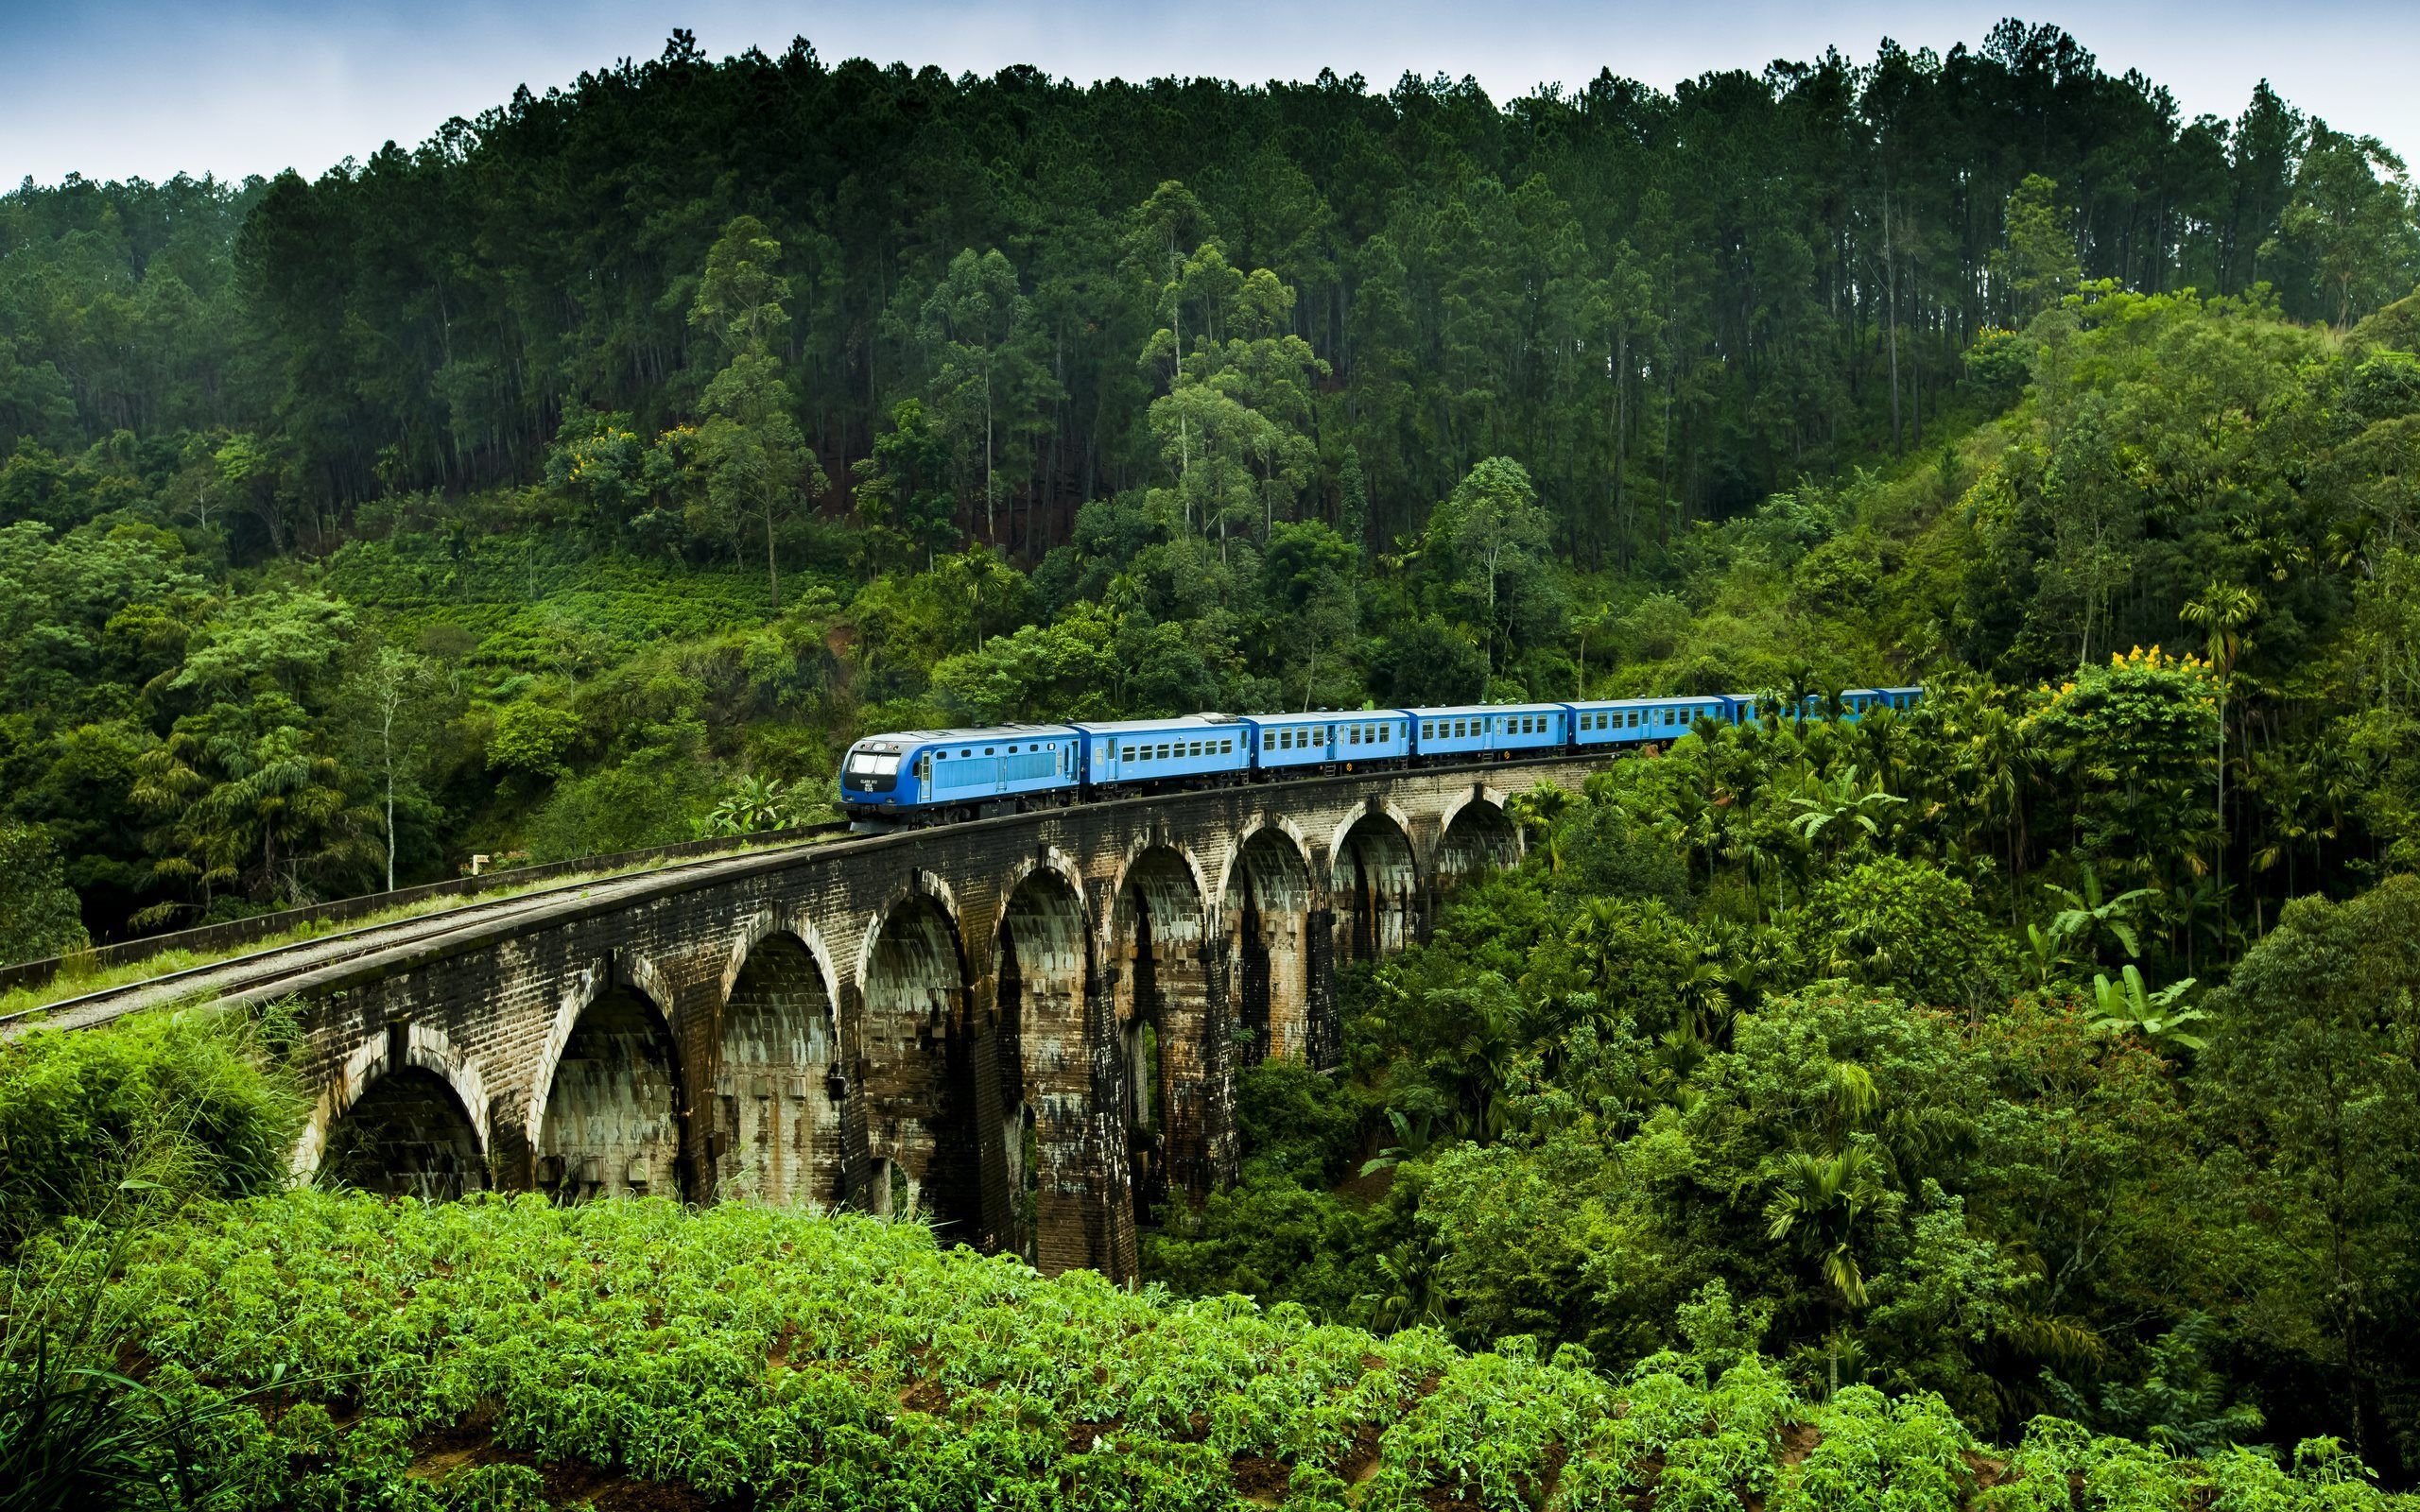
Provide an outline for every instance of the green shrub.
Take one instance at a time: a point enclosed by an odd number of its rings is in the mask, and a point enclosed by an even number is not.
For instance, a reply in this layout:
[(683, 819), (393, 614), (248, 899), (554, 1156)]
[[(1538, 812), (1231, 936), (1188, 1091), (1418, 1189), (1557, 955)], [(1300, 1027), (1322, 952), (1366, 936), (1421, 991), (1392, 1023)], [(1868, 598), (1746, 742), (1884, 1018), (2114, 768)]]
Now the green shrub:
[(122, 1182), (140, 1181), (145, 1191), (233, 1196), (265, 1191), (283, 1183), (302, 1114), (302, 1101), (285, 1075), (269, 1067), (264, 1048), (283, 1031), (282, 1021), (213, 1006), (133, 1015), (105, 1028), (70, 1032), (38, 1029), (0, 1047), (0, 1255), (15, 1253), (28, 1236), (64, 1217), (99, 1217), (118, 1200)]

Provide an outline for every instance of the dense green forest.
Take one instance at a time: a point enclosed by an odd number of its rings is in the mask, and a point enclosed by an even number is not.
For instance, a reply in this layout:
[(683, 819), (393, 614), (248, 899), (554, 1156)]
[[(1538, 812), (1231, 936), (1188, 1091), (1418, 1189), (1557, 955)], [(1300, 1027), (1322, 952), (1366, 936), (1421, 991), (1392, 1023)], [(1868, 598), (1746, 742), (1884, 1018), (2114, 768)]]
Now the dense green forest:
[[(951, 721), (1925, 682), (1911, 714), (1703, 730), (1565, 798), (1525, 797), (1526, 861), (1453, 897), (1428, 942), (1349, 979), (1343, 1074), (1272, 1062), (1244, 1076), (1245, 1178), (1149, 1235), (1147, 1304), (976, 1263), (1007, 1313), (1187, 1340), (1260, 1363), (1173, 1393), (1115, 1483), (1132, 1504), (1201, 1505), (1200, 1445), (1279, 1469), (1236, 1492), (1296, 1504), (2356, 1507), (2420, 1469), (2420, 209), (2399, 161), (2260, 90), (2235, 121), (2187, 120), (2151, 80), (2108, 76), (2066, 35), (2008, 22), (1979, 46), (1491, 101), (1467, 82), (1097, 85), (698, 52), (692, 41), (309, 180), (26, 185), (0, 206), (0, 959), (454, 873), (473, 851), (553, 859), (821, 816), (837, 750), (860, 732)], [(0, 1151), (101, 1173), (199, 1125), (227, 1135), (141, 1179), (199, 1205), (110, 1234), (122, 1194), (0, 1181), (0, 1246), (40, 1256), (170, 1383), (113, 1407), (163, 1433), (266, 1386), (174, 1331), (214, 1253), (258, 1250), (247, 1332), (325, 1287), (401, 1288), (371, 1423), (207, 1419), (251, 1469), (404, 1496), (432, 1424), (501, 1400), (503, 1442), (804, 1505), (897, 1505), (1002, 1475), (1006, 1422), (1036, 1426), (1032, 1504), (1118, 1504), (1060, 1449), (1098, 1405), (1047, 1363), (1081, 1328), (969, 1372), (963, 1442), (924, 1438), (931, 1354), (1004, 1334), (916, 1312), (878, 1347), (911, 1412), (821, 1398), (864, 1433), (815, 1463), (938, 1476), (914, 1495), (783, 1480), (749, 1448), (593, 1436), (664, 1407), (675, 1373), (585, 1390), (400, 1318), (437, 1258), (504, 1297), (516, 1252), (620, 1254), (656, 1229), (683, 1267), (744, 1251), (761, 1220), (257, 1197), (280, 1127), (273, 1031), (227, 1062), (156, 1026), (108, 1051), (38, 1038), (0, 1052)], [(800, 1232), (833, 1274), (960, 1264), (856, 1221)], [(716, 1345), (756, 1371), (785, 1325), (764, 1314)], [(502, 1506), (539, 1491), (503, 1472), (455, 1488)], [(1252, 1386), (1305, 1372), (1354, 1407)], [(0, 1338), (17, 1412), (33, 1338)], [(1365, 1388), (1307, 1361), (1369, 1349)], [(335, 1340), (276, 1360), (337, 1370)]]

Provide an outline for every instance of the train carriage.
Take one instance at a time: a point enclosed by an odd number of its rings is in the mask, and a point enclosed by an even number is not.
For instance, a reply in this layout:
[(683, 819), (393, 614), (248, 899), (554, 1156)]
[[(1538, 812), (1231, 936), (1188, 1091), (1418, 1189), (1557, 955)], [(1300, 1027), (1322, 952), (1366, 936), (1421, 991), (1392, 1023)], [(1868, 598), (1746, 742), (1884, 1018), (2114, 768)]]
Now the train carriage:
[(1352, 712), (1245, 716), (1245, 723), (1253, 727), (1254, 767), (1265, 776), (1280, 776), (1306, 768), (1356, 768), (1405, 761), (1412, 754), (1411, 716), (1404, 711), (1361, 711)]
[(1081, 734), (1080, 780), (1086, 792), (1111, 793), (1169, 786), (1199, 785), (1243, 779), (1251, 768), (1251, 722), (1232, 715), (1201, 714), (1160, 719), (1077, 723), (1073, 728)]
[(1572, 716), (1575, 747), (1634, 745), (1674, 740), (1688, 732), (1701, 717), (1735, 723), (1745, 717), (1737, 702), (1722, 696), (1677, 696), (1669, 697), (1599, 700), (1565, 705)]
[(1073, 799), (1078, 788), (1078, 735), (1073, 726), (1014, 725), (1003, 727), (895, 732), (860, 740), (850, 747), (839, 771), (842, 807), (849, 817), (871, 819), (1011, 811), (1044, 801), (1064, 802)]
[(1846, 690), (1841, 696), (1839, 717), (1854, 722), (1876, 711), (1906, 711), (1913, 708), (1922, 691), (1920, 687), (1877, 687)]
[(1565, 746), (1571, 713), (1564, 704), (1529, 704), (1461, 706), (1404, 712), (1416, 731), (1416, 754), (1426, 763), (1460, 758), (1504, 759), (1515, 753), (1546, 751)]

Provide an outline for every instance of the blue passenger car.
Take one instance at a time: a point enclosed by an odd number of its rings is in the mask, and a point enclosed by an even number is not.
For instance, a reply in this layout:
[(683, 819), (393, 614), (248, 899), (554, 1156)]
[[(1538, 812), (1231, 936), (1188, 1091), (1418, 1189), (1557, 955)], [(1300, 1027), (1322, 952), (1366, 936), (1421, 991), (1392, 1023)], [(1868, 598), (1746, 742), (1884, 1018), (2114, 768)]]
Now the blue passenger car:
[(1078, 723), (1073, 728), (1082, 734), (1081, 780), (1088, 794), (1175, 785), (1199, 785), (1239, 779), (1251, 769), (1250, 722), (1230, 715), (1203, 714), (1162, 719)]
[(1253, 766), (1264, 776), (1285, 775), (1294, 769), (1323, 766), (1339, 760), (1333, 753), (1341, 735), (1339, 715), (1322, 712), (1284, 714), (1247, 716), (1245, 722), (1253, 729)]
[(1357, 768), (1374, 765), (1390, 765), (1409, 760), (1413, 747), (1413, 716), (1404, 710), (1362, 711), (1336, 716), (1335, 759), (1347, 767)]
[(1531, 704), (1462, 706), (1408, 711), (1415, 720), (1417, 753), (1423, 760), (1502, 759), (1517, 753), (1551, 750), (1566, 745), (1571, 713), (1564, 704)]
[(840, 771), (842, 808), (854, 819), (969, 816), (988, 809), (1005, 811), (1072, 799), (1077, 790), (1078, 741), (1075, 728), (1057, 725), (1018, 725), (982, 729), (904, 731), (868, 737), (851, 746)]
[(1851, 689), (1841, 696), (1841, 717), (1852, 722), (1876, 710), (1908, 711), (1913, 708), (1922, 693), (1921, 687), (1909, 687)]
[(1569, 705), (1575, 724), (1575, 745), (1582, 748), (1600, 746), (1623, 746), (1672, 741), (1688, 732), (1701, 717), (1733, 723), (1744, 717), (1737, 701), (1721, 696), (1678, 696), (1667, 697), (1605, 700)]
[(1405, 761), (1411, 755), (1411, 715), (1404, 711), (1361, 711), (1346, 713), (1326, 712), (1247, 716), (1244, 722), (1253, 728), (1254, 767), (1265, 777), (1288, 775), (1305, 768), (1363, 766)]

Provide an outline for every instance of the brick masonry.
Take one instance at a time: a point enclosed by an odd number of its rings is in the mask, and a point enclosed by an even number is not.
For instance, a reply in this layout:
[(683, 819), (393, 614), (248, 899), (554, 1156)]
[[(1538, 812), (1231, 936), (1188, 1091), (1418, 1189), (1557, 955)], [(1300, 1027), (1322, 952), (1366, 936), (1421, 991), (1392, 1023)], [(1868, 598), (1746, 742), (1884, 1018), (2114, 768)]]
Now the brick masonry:
[(483, 1185), (548, 1191), (565, 1201), (631, 1191), (914, 1211), (977, 1247), (1016, 1251), (1047, 1271), (1088, 1266), (1120, 1279), (1135, 1271), (1136, 1229), (1159, 1204), (1196, 1196), (1235, 1172), (1234, 1080), (1238, 1064), (1272, 1053), (1332, 1065), (1339, 1053), (1334, 965), (1390, 954), (1419, 936), (1443, 888), (1520, 854), (1504, 799), (1539, 782), (1575, 789), (1599, 762), (1558, 762), (1345, 777), (1139, 799), (766, 853), (609, 903), (574, 895), (535, 913), (375, 954), (280, 986), (306, 1000), (304, 1069), (322, 1091), (295, 1163), (305, 1174), (328, 1160), (389, 1190), (442, 1194)]

